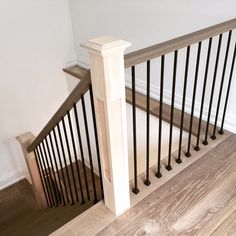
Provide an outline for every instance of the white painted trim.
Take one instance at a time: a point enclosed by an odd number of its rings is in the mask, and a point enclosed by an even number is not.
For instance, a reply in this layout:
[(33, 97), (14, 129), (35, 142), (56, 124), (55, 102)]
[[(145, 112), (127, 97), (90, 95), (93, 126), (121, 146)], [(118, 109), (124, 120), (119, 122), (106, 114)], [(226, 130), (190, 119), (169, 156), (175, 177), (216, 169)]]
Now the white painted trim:
[[(236, 116), (229, 114), (226, 115), (226, 116), (224, 128), (229, 131), (235, 133), (236, 133)], [(143, 80), (136, 77), (136, 90), (141, 93), (144, 94), (146, 93), (146, 85), (143, 81)], [(155, 85), (156, 84), (151, 84), (150, 89), (150, 96), (155, 99), (159, 100), (159, 96), (160, 96), (159, 92), (160, 90), (159, 86)], [(171, 94), (172, 96), (171, 90), (168, 90), (164, 89), (164, 93), (163, 100), (166, 104), (171, 104)], [(179, 109), (181, 109), (182, 105), (182, 97), (180, 94), (176, 94), (175, 97), (175, 107)], [(186, 96), (186, 100), (185, 111), (190, 114), (191, 113), (191, 109), (192, 103), (191, 98), (187, 97)], [(199, 117), (200, 112), (200, 108), (201, 104), (197, 101), (195, 104), (195, 111), (194, 115)], [(131, 76), (126, 74), (126, 86), (130, 87), (131, 89)], [(208, 106), (204, 106), (203, 119), (203, 120), (207, 120), (207, 116)], [(213, 123), (215, 119), (216, 109), (212, 108), (211, 121)], [(222, 116), (223, 111), (220, 111), (218, 115)]]
[(73, 66), (77, 64), (77, 59), (76, 58), (72, 60), (70, 60), (68, 61), (63, 64), (63, 68), (67, 68)]
[(25, 178), (24, 171), (21, 169), (17, 169), (12, 171), (7, 174), (0, 177), (0, 190), (1, 190), (21, 180)]

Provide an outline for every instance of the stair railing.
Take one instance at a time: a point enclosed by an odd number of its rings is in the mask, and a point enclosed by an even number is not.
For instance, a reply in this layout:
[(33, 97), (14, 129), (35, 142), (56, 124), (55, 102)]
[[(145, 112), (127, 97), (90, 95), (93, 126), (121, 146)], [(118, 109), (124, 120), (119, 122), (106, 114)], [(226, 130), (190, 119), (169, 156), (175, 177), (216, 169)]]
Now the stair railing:
[[(26, 134), (22, 135), (17, 138), (22, 145), (35, 191), (38, 202), (40, 206), (49, 206), (49, 207), (69, 204), (73, 204), (77, 202), (84, 203), (91, 200), (95, 203), (103, 198), (103, 190), (100, 157), (98, 142), (96, 122), (93, 100), (93, 94), (91, 85), (90, 72), (86, 71), (87, 72), (82, 74), (81, 80), (55, 114), (35, 139), (32, 134)], [(91, 144), (93, 137), (94, 134), (96, 154), (96, 158), (92, 149)], [(94, 162), (97, 162), (97, 175), (99, 175), (99, 180), (95, 173), (94, 166)], [(91, 186), (88, 184), (91, 178)], [(84, 157), (87, 152), (88, 158)], [(92, 122), (88, 122), (91, 117)], [(92, 123), (93, 127), (89, 127)]]
[[(143, 184), (148, 186), (151, 184), (150, 179), (150, 115), (154, 112), (159, 119), (159, 125), (157, 145), (158, 147), (156, 170), (155, 174), (157, 178), (161, 178), (163, 169), (162, 164), (162, 125), (164, 120), (170, 122), (169, 137), (168, 164), (165, 166), (168, 171), (172, 171), (172, 162), (175, 161), (179, 164), (183, 162), (183, 152), (186, 157), (191, 157), (192, 152), (200, 150), (200, 141), (204, 145), (208, 145), (209, 131), (211, 139), (215, 140), (217, 137), (217, 130), (221, 136), (224, 132), (224, 124), (231, 85), (235, 60), (236, 47), (235, 40), (232, 36), (236, 27), (236, 18), (232, 20), (174, 39), (146, 48), (125, 55), (125, 68), (130, 69), (131, 87), (130, 96), (128, 100), (132, 105), (133, 127), (134, 184), (133, 191), (135, 194), (139, 193), (138, 180), (138, 163), (136, 123), (137, 117), (136, 112), (137, 106), (146, 112), (146, 176)], [(136, 71), (145, 67), (146, 73), (146, 91), (142, 93), (146, 96), (146, 104), (140, 106), (141, 101), (136, 101), (136, 97), (140, 97), (136, 86), (137, 80)], [(179, 142), (177, 156), (173, 156), (172, 149), (172, 142), (173, 126), (177, 126), (180, 129), (178, 142)], [(179, 55), (180, 50), (185, 51), (185, 69), (182, 69), (182, 81), (177, 83), (177, 72), (181, 70), (178, 61), (184, 57)], [(181, 105), (176, 108), (176, 85), (183, 84)], [(186, 100), (187, 94), (192, 94), (189, 114), (186, 115)], [(201, 97), (200, 110), (198, 116), (196, 110), (196, 102), (197, 90)], [(185, 130), (188, 134), (188, 138), (186, 150), (183, 150), (183, 133)], [(207, 44), (205, 65), (202, 67), (203, 54), (206, 52), (202, 50), (203, 43)], [(195, 68), (193, 74), (189, 73), (191, 60), (195, 62)], [(213, 76), (208, 72), (212, 61), (214, 65), (214, 71)], [(203, 83), (199, 84), (200, 76), (200, 66), (204, 73), (202, 76)], [(173, 59), (172, 68), (166, 61), (167, 57)], [(193, 133), (196, 137), (196, 142), (192, 148), (192, 139)], [(222, 46), (222, 38), (226, 36), (226, 47)], [(218, 44), (214, 52), (213, 46), (213, 39)], [(213, 106), (214, 101), (217, 105), (216, 110), (213, 115)], [(191, 49), (196, 46), (196, 53), (191, 53)], [(160, 70), (160, 76), (151, 72)], [(193, 77), (193, 83), (189, 87), (189, 80)], [(172, 71), (172, 76), (166, 74), (167, 70)], [(224, 101), (223, 112), (220, 112), (221, 105)], [(205, 109), (206, 119), (203, 121), (203, 113)], [(219, 63), (224, 65), (220, 72)], [(159, 85), (154, 84), (150, 81), (158, 81)], [(228, 75), (226, 71), (230, 66), (230, 71)], [(216, 83), (219, 83), (219, 89), (216, 89)], [(159, 59), (159, 64), (152, 62)], [(158, 98), (153, 102), (153, 96)], [(213, 53), (217, 56), (213, 59)], [(138, 76), (144, 76), (141, 72)], [(227, 87), (225, 93), (223, 87)], [(209, 98), (209, 104), (205, 99)], [(150, 90), (154, 91), (151, 96)], [(210, 89), (206, 90), (208, 84)], [(217, 127), (220, 121), (220, 128)], [(233, 59), (229, 63), (229, 58)], [(167, 90), (170, 95), (166, 95)], [(213, 124), (210, 123), (213, 119)], [(219, 116), (221, 113), (221, 120)]]
[[(219, 118), (224, 86), (227, 86), (219, 134), (223, 134), (224, 123), (231, 85), (235, 60), (235, 43), (231, 44), (233, 31), (236, 27), (236, 19), (162, 43), (124, 55), (124, 50), (131, 44), (122, 40), (107, 36), (91, 40), (81, 45), (88, 50), (90, 62), (91, 77), (89, 72), (84, 71), (84, 77), (61, 107), (31, 144), (27, 147), (30, 141), (21, 141), (26, 159), (34, 159), (37, 166), (36, 176), (31, 172), (33, 184), (42, 179), (39, 185), (34, 184), (37, 194), (44, 192), (44, 201), (50, 206), (85, 201), (84, 190), (87, 190), (87, 200), (92, 191), (95, 203), (99, 200), (96, 189), (97, 185), (94, 174), (92, 151), (91, 151), (89, 126), (86, 121), (89, 114), (92, 116), (99, 173), (100, 190), (106, 206), (116, 215), (120, 214), (130, 207), (130, 196), (127, 133), (126, 100), (125, 87), (125, 68), (131, 68), (131, 89), (126, 90), (130, 96), (127, 100), (132, 104), (133, 118), (133, 125), (134, 180), (133, 193), (139, 193), (138, 183), (137, 132), (136, 111), (138, 107), (146, 111), (146, 177), (144, 182), (148, 187), (151, 183), (149, 178), (150, 138), (150, 115), (155, 114), (159, 119), (157, 166), (155, 174), (159, 179), (162, 175), (162, 122), (167, 120), (170, 124), (168, 162), (166, 169), (171, 171), (173, 159), (179, 164), (183, 161), (182, 154), (182, 140), (184, 131), (188, 132), (187, 148), (185, 153), (186, 157), (190, 157), (193, 151), (199, 151), (203, 130), (205, 135), (202, 143), (207, 146), (209, 127), (211, 131), (211, 137), (215, 139)], [(181, 87), (183, 83), (181, 106), (177, 107), (175, 103), (177, 82), (179, 51), (186, 48), (185, 65)], [(82, 114), (84, 123), (84, 137), (87, 143), (89, 162), (90, 176), (92, 180), (92, 189), (86, 186), (86, 165), (81, 151), (84, 147), (80, 136), (80, 121), (77, 117)], [(137, 66), (145, 64), (146, 76), (146, 104), (135, 99), (144, 94), (138, 92), (136, 85)], [(203, 84), (200, 88), (201, 99), (199, 116), (196, 116), (196, 100), (203, 44), (203, 40), (207, 40), (207, 50), (204, 68)], [(151, 81), (153, 75), (151, 71), (153, 61), (156, 57), (160, 59), (160, 75), (157, 95), (158, 99), (151, 93), (153, 89)], [(190, 110), (186, 120), (186, 96), (188, 89), (190, 63), (191, 59), (195, 60), (195, 66), (193, 78), (194, 83), (190, 89), (192, 96)], [(172, 157), (172, 140), (173, 126), (180, 127), (178, 153), (177, 157)], [(213, 80), (209, 79), (209, 66), (213, 49), (212, 44), (216, 36), (217, 46)], [(170, 54), (173, 58), (173, 69), (171, 78), (166, 78), (166, 59)], [(171, 94), (169, 104), (164, 104), (165, 92), (164, 88), (166, 81), (171, 81)], [(223, 67), (220, 80), (220, 87), (216, 92), (216, 80), (218, 73), (219, 61), (223, 59)], [(206, 122), (203, 118), (203, 113), (206, 102), (206, 97), (210, 93)], [(87, 112), (85, 97), (86, 93), (90, 95), (91, 113)], [(222, 39), (225, 32), (227, 37), (224, 56), (222, 56)], [(228, 80), (226, 82), (226, 68), (228, 68), (229, 56), (232, 62)], [(216, 114), (212, 117), (212, 103), (216, 100), (217, 105)], [(77, 144), (74, 139), (77, 133), (80, 150), (80, 160), (77, 154)], [(196, 57), (191, 54), (191, 49), (196, 43), (197, 49)], [(72, 179), (68, 177), (67, 161), (71, 169)], [(192, 149), (192, 135), (196, 136), (196, 143)], [(76, 172), (73, 168), (72, 151), (74, 155)], [(77, 102), (81, 105), (80, 113), (77, 112)], [(82, 181), (80, 164), (85, 175)], [(61, 182), (50, 180), (58, 179), (57, 172), (60, 176)], [(207, 90), (207, 84), (211, 81), (209, 93)], [(33, 167), (28, 169), (33, 173)], [(72, 188), (77, 191), (73, 194)], [(66, 160), (66, 149), (68, 159)], [(84, 182), (86, 187), (82, 187)]]

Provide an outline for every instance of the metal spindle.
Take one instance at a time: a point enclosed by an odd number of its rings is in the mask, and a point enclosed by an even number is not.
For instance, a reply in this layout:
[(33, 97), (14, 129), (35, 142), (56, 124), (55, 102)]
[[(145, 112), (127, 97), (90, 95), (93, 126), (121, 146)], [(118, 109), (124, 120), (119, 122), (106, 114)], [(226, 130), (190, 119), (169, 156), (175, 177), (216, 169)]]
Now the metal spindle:
[(193, 118), (194, 114), (195, 102), (197, 86), (198, 79), (199, 67), (200, 60), (201, 54), (201, 50), (202, 42), (199, 42), (198, 46), (197, 59), (196, 66), (195, 77), (193, 91), (192, 103), (191, 112), (190, 122), (189, 131), (188, 144), (187, 151), (185, 155), (187, 156), (185, 157), (190, 157), (191, 155), (190, 149), (191, 143), (192, 132)]
[(84, 204), (85, 203), (84, 198), (82, 183), (81, 179), (79, 166), (78, 157), (77, 153), (76, 148), (74, 137), (72, 125), (71, 121), (70, 112), (68, 112), (68, 118), (70, 131), (72, 143), (73, 149), (75, 160), (76, 167), (77, 173), (80, 189), (81, 196), (82, 202), (80, 203)]
[(227, 107), (230, 91), (231, 85), (233, 74), (235, 61), (236, 53), (236, 42), (235, 44), (233, 56), (232, 63), (231, 67), (229, 80), (227, 90), (225, 102), (223, 113), (223, 119), (222, 117), (221, 127), (219, 131), (219, 134), (223, 135), (222, 134), (224, 133), (223, 129), (225, 118)]
[[(57, 139), (55, 129), (54, 127), (53, 131), (54, 141), (55, 141), (57, 153), (59, 161), (61, 171), (63, 183), (64, 185), (65, 191), (67, 202), (68, 203), (70, 202), (69, 199), (68, 193), (67, 186), (65, 178), (65, 174), (64, 173), (62, 161), (60, 153)], [(58, 123), (57, 126), (58, 128)], [(65, 206), (65, 203), (64, 204)]]
[(55, 206), (58, 206), (57, 198), (55, 192), (55, 190), (53, 184), (53, 177), (54, 177), (52, 172), (52, 167), (50, 167), (49, 158), (49, 157), (46, 150), (45, 141), (46, 137), (42, 142), (42, 144), (44, 156), (46, 163), (49, 176), (49, 186), (52, 194), (52, 198)]
[(205, 99), (206, 89), (208, 74), (209, 63), (210, 59), (212, 43), (212, 38), (209, 39), (208, 50), (207, 59), (206, 63), (206, 67), (204, 79), (202, 91), (202, 97), (201, 102), (200, 113), (198, 127), (197, 139), (196, 146), (194, 148), (195, 151), (199, 151), (200, 149), (199, 144), (200, 140), (201, 128), (202, 119), (204, 104)]
[(68, 184), (69, 189), (71, 198), (71, 204), (74, 204), (74, 199), (71, 186), (69, 175), (69, 173), (66, 160), (65, 151), (62, 138), (60, 127), (59, 123), (57, 126), (59, 136), (60, 144), (62, 152), (62, 154), (64, 162), (66, 172)]
[(51, 205), (48, 198), (48, 192), (46, 192), (47, 190), (46, 191), (45, 181), (43, 173), (43, 169), (41, 163), (39, 161), (39, 156), (37, 148), (34, 151), (37, 167), (39, 171), (40, 177), (41, 180), (44, 193), (47, 205), (48, 206), (50, 207)]
[[(72, 156), (71, 155), (70, 149), (69, 142), (67, 134), (67, 130), (65, 124), (65, 120), (63, 116), (62, 121), (62, 123), (63, 127), (64, 135), (66, 143), (68, 155), (69, 156), (70, 168), (72, 176), (73, 183), (76, 197), (76, 201), (78, 202), (79, 201), (77, 188), (76, 185), (75, 176), (73, 168)], [(69, 112), (67, 112), (67, 116), (69, 116)]]
[(46, 159), (44, 155), (43, 154), (42, 147), (43, 143), (42, 141), (39, 145), (39, 149), (42, 163), (43, 164), (43, 168), (45, 173), (44, 172), (44, 176), (46, 175), (45, 179), (45, 183), (47, 186), (48, 191), (49, 195), (50, 201), (53, 207), (55, 204), (55, 203), (52, 191), (50, 184), (50, 182), (48, 178), (52, 178), (50, 176), (50, 172), (49, 172), (45, 161)]
[(181, 154), (182, 144), (183, 128), (184, 119), (185, 107), (186, 94), (187, 84), (188, 73), (189, 65), (190, 50), (190, 46), (188, 46), (187, 49), (186, 61), (185, 70), (185, 76), (184, 80), (183, 95), (182, 105), (181, 116), (181, 123), (180, 127), (179, 144), (178, 157), (176, 161), (177, 161), (177, 163), (181, 162)]
[(175, 96), (176, 82), (177, 67), (178, 55), (178, 50), (176, 50), (174, 54), (174, 63), (173, 72), (172, 89), (172, 95), (171, 106), (170, 123), (169, 140), (169, 145), (168, 160), (168, 164), (166, 168), (168, 170), (172, 170), (171, 162), (172, 144), (173, 125), (174, 109)]
[(132, 102), (133, 120), (133, 142), (134, 160), (134, 184), (133, 193), (138, 194), (139, 192), (137, 180), (137, 151), (136, 128), (136, 99), (135, 82), (135, 66), (132, 66), (131, 70), (132, 76)]
[(56, 205), (57, 207), (60, 203), (60, 197), (58, 191), (59, 187), (58, 189), (56, 178), (55, 171), (54, 171), (52, 159), (51, 154), (48, 143), (47, 137), (45, 137), (46, 147), (47, 152), (49, 157), (49, 164), (51, 165), (51, 169), (50, 167), (52, 174), (53, 180), (51, 181), (52, 183), (55, 195)]
[(158, 153), (157, 170), (156, 177), (160, 178), (162, 177), (161, 170), (161, 157), (162, 151), (161, 153), (162, 147), (162, 121), (163, 99), (164, 81), (164, 72), (165, 60), (165, 56), (164, 54), (161, 58), (161, 70), (160, 87), (160, 98), (159, 115), (159, 127), (158, 144)]
[(76, 105), (75, 103), (74, 105), (74, 110), (76, 125), (78, 137), (80, 149), (81, 156), (82, 162), (83, 171), (84, 175), (85, 183), (87, 195), (88, 200), (90, 200), (90, 196), (89, 192), (87, 176), (86, 171), (86, 167), (85, 163), (83, 147), (82, 142), (81, 136), (80, 127), (78, 116)]
[(63, 192), (63, 190), (60, 178), (59, 177), (59, 170), (56, 158), (54, 146), (52, 141), (51, 132), (49, 134), (49, 139), (52, 151), (54, 163), (56, 170), (56, 172), (58, 176), (58, 178), (57, 178), (59, 183), (60, 191), (62, 198), (64, 206), (65, 204), (65, 200)]
[(229, 33), (228, 38), (226, 51), (224, 64), (223, 69), (221, 82), (220, 87), (218, 99), (217, 108), (216, 113), (214, 126), (213, 133), (211, 137), (213, 140), (216, 139), (216, 134), (215, 136), (216, 130), (218, 119), (219, 111), (220, 107), (221, 99), (223, 88), (225, 76), (226, 68), (227, 67), (228, 55), (230, 46), (232, 31), (229, 31)]
[(218, 46), (216, 59), (214, 72), (212, 85), (210, 99), (208, 113), (206, 128), (205, 133), (205, 137), (203, 142), (201, 142), (205, 145), (208, 145), (208, 131), (210, 122), (211, 112), (213, 102), (215, 87), (217, 75), (218, 69), (218, 67), (220, 55), (222, 40), (222, 34), (220, 34), (218, 42)]
[(100, 182), (102, 197), (103, 199), (104, 197), (103, 187), (102, 176), (101, 162), (100, 153), (98, 139), (97, 127), (96, 118), (94, 103), (93, 93), (92, 89), (92, 85), (90, 85), (90, 98), (92, 114), (93, 122), (94, 132), (96, 145), (97, 157), (99, 172)]
[(147, 93), (146, 100), (147, 98), (146, 105), (147, 110), (146, 115), (147, 126), (146, 129), (146, 180), (144, 182), (145, 185), (149, 186), (151, 183), (149, 177), (149, 160), (150, 140), (150, 61), (147, 61)]
[(93, 188), (94, 194), (94, 203), (97, 203), (98, 202), (96, 189), (95, 180), (94, 172), (93, 167), (93, 163), (91, 150), (90, 139), (89, 135), (88, 124), (86, 110), (84, 98), (84, 95), (81, 96), (82, 106), (83, 114), (84, 118), (84, 122), (86, 134), (87, 143), (89, 155), (90, 166), (92, 181)]

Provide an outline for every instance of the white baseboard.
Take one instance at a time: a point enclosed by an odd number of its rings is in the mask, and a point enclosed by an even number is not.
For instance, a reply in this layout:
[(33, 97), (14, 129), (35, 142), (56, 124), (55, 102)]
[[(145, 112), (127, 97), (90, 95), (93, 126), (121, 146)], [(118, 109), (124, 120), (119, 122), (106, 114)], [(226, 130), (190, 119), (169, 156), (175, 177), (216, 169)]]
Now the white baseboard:
[(0, 190), (1, 190), (19, 181), (24, 178), (25, 178), (25, 176), (23, 170), (19, 169), (17, 169), (12, 171), (7, 174), (0, 177)]
[[(228, 113), (226, 116), (225, 121), (224, 128), (229, 131), (233, 133), (236, 133), (236, 116), (232, 115)], [(146, 84), (140, 79), (136, 77), (136, 90), (142, 94), (146, 94)], [(155, 85), (156, 84), (151, 84), (150, 89), (150, 96), (155, 99), (159, 100), (159, 96), (160, 96), (159, 92), (160, 90), (159, 86)], [(164, 93), (163, 100), (166, 104), (171, 104), (171, 98), (172, 94), (171, 90), (168, 90), (164, 89)], [(182, 105), (182, 95), (176, 93), (175, 98), (175, 107), (179, 109), (181, 109)], [(191, 112), (192, 100), (186, 96), (185, 111), (186, 112), (190, 114)], [(194, 115), (198, 117), (200, 113), (200, 109), (201, 105), (198, 101), (195, 104), (195, 110)], [(130, 87), (131, 89), (131, 79), (130, 75), (126, 75), (126, 86)], [(204, 109), (203, 116), (203, 120), (207, 120), (207, 116), (208, 106), (205, 105), (203, 111)], [(212, 108), (211, 121), (211, 123), (214, 123), (215, 118), (216, 110), (215, 108)], [(223, 113), (221, 110), (218, 115), (221, 117)], [(221, 122), (217, 124), (220, 126)]]

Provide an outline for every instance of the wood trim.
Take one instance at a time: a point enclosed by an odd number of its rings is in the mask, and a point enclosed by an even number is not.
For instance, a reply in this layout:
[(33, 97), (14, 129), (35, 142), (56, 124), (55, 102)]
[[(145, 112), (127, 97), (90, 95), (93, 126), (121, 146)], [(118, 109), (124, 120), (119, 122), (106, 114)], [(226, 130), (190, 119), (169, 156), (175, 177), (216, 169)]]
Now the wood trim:
[(217, 35), (227, 32), (236, 28), (236, 18), (235, 18), (228, 21), (197, 31), (177, 38), (161, 43), (133, 52), (130, 53), (125, 55), (125, 68), (129, 68), (130, 67), (158, 57), (174, 51), (188, 46)]
[(82, 80), (86, 75), (88, 73), (88, 69), (83, 68), (77, 65), (72, 66), (67, 68), (64, 68), (63, 71), (79, 79), (80, 80)]
[(27, 152), (27, 148), (33, 141), (35, 137), (34, 136), (31, 132), (27, 132), (25, 133), (20, 135), (16, 137), (16, 139), (20, 144), (22, 148), (22, 150), (26, 163), (31, 180), (31, 181), (35, 195), (37, 202), (39, 208), (43, 208), (47, 207), (47, 204), (44, 191), (43, 189), (43, 185), (41, 179), (39, 170), (37, 165), (36, 158), (34, 152)]
[(91, 84), (91, 79), (90, 72), (88, 69), (86, 74), (85, 72), (81, 81), (74, 89), (55, 114), (54, 115), (43, 129), (39, 134), (34, 141), (28, 148), (28, 152), (32, 152), (52, 130), (61, 120), (66, 114), (73, 106), (74, 104), (78, 102), (81, 97), (81, 95), (85, 93), (89, 88)]

